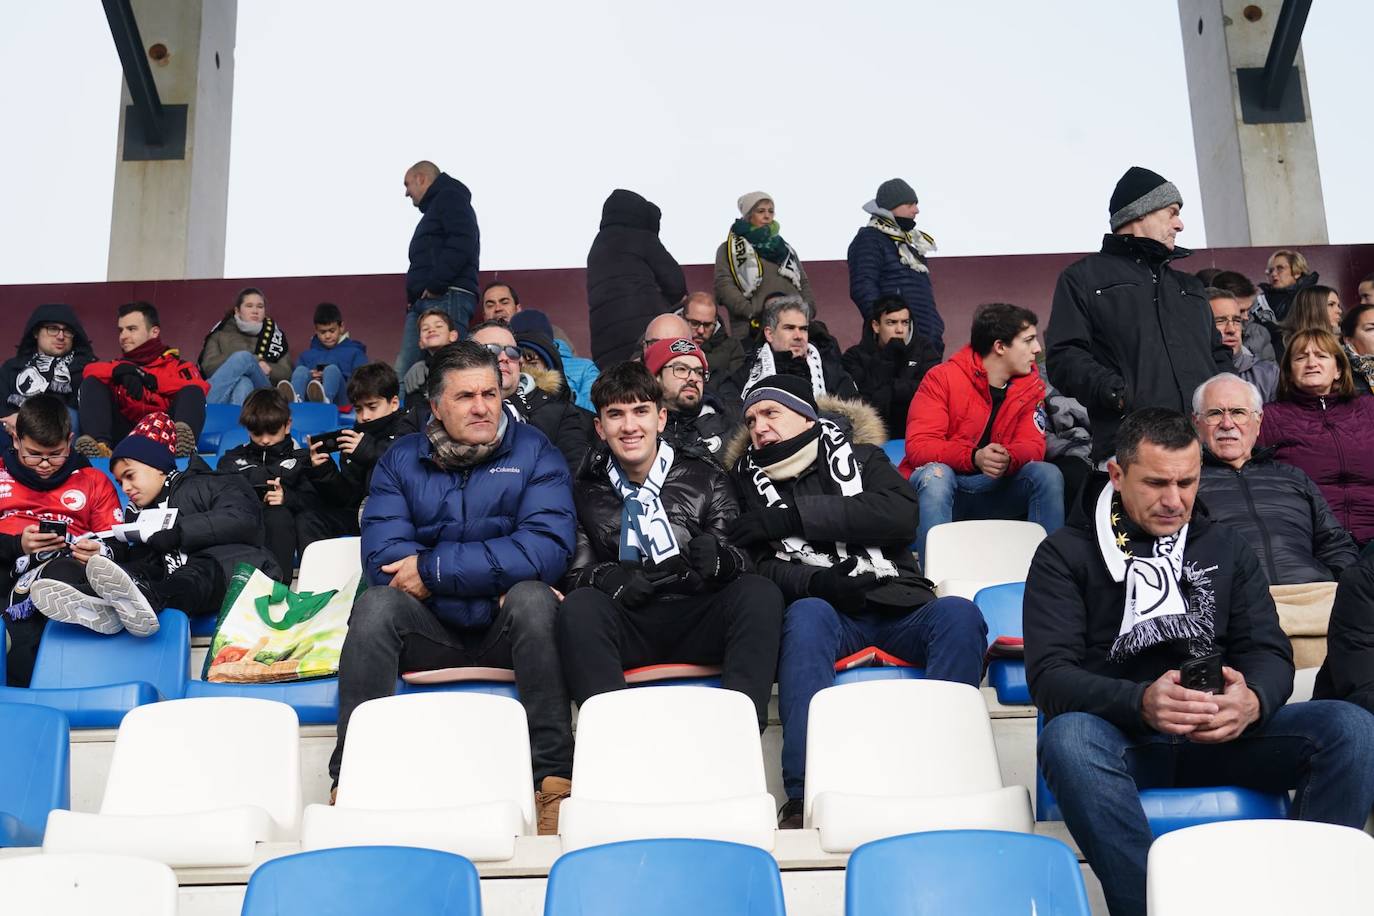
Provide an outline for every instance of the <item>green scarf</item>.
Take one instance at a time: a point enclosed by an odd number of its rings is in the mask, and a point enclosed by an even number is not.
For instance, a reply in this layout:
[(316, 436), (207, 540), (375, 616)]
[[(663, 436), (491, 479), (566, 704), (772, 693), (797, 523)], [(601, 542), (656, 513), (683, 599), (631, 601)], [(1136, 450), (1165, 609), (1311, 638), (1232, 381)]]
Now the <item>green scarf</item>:
[(731, 231), (735, 234), (744, 238), (752, 245), (759, 255), (776, 264), (781, 264), (789, 252), (789, 247), (780, 234), (780, 225), (776, 220), (766, 226), (754, 227), (744, 218), (739, 218), (733, 225)]

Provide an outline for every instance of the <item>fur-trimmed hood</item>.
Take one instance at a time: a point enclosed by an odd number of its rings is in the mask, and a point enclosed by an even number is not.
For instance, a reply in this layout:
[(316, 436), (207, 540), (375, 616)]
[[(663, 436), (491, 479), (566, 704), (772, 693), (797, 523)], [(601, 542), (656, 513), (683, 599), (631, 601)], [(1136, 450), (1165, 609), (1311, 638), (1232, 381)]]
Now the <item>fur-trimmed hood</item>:
[(522, 373), (528, 375), (533, 379), (536, 388), (553, 398), (561, 398), (566, 390), (565, 380), (562, 373), (552, 368), (540, 368), (533, 366), (527, 366), (522, 369)]
[[(881, 448), (888, 439), (887, 430), (878, 412), (866, 402), (842, 399), (827, 395), (820, 398), (817, 405), (821, 416), (834, 422), (841, 426), (854, 444), (872, 445)], [(750, 440), (747, 427), (742, 422), (732, 435), (721, 457), (724, 465), (727, 469), (733, 468), (748, 448)]]

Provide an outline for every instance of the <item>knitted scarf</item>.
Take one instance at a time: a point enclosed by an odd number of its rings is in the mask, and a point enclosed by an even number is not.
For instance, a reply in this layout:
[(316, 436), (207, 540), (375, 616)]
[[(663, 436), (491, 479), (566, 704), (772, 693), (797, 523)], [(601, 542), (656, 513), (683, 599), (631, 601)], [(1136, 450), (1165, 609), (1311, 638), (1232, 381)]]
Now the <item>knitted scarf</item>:
[(661, 499), (662, 489), (674, 460), (674, 451), (668, 443), (660, 440), (654, 461), (643, 484), (637, 486), (625, 476), (613, 456), (606, 462), (609, 481), (623, 499), (619, 560), (652, 565), (657, 565), (680, 554), (680, 550)]
[[(862, 492), (862, 467), (855, 457), (849, 439), (838, 425), (823, 417), (810, 432), (780, 445), (787, 447), (779, 452), (776, 445), (757, 452), (751, 447), (742, 459), (742, 473), (769, 508), (788, 508), (775, 487), (774, 481), (792, 479), (814, 463), (825, 482), (825, 488), (845, 496), (855, 496)], [(780, 559), (820, 567), (831, 567), (851, 556), (858, 557), (854, 575), (872, 571), (880, 578), (894, 578), (900, 575), (898, 568), (875, 547), (860, 547), (852, 549), (844, 542), (834, 542), (832, 552), (820, 549), (800, 536), (792, 536), (782, 540), (775, 554)], [(760, 467), (755, 459), (772, 462)], [(817, 456), (823, 458), (818, 464), (814, 461)]]
[(125, 353), (119, 358), (118, 362), (128, 362), (138, 366), (146, 366), (169, 353), (175, 356), (179, 356), (178, 351), (165, 346), (160, 337), (152, 337), (146, 342), (132, 350)]
[(1350, 361), (1352, 370), (1356, 375), (1362, 377), (1369, 386), (1374, 390), (1374, 355), (1363, 355), (1356, 353), (1348, 343), (1344, 343), (1343, 347)]
[(893, 218), (880, 214), (871, 214), (868, 226), (879, 230), (889, 237), (895, 244), (899, 258), (903, 264), (915, 271), (924, 273), (929, 271), (925, 261), (927, 255), (936, 250), (933, 237), (923, 231), (914, 229), (909, 232), (900, 227)]
[[(776, 358), (770, 345), (765, 342), (761, 347), (751, 368), (741, 395), (742, 399), (747, 398), (750, 391), (760, 380), (776, 374)], [(822, 364), (819, 352), (813, 344), (808, 344), (806, 360), (814, 398), (818, 399), (827, 394), (826, 390)]]
[[(1204, 587), (1198, 587), (1193, 595), (1185, 596), (1182, 587), (1185, 572), (1183, 560), (1189, 526), (1185, 525), (1175, 534), (1146, 541), (1153, 555), (1137, 557), (1132, 549), (1132, 533), (1127, 523), (1128, 518), (1114, 487), (1107, 485), (1098, 498), (1094, 520), (1098, 543), (1105, 564), (1114, 581), (1125, 583), (1125, 600), (1119, 633), (1108, 654), (1113, 661), (1120, 662), (1159, 644), (1174, 641), (1188, 641), (1193, 655), (1206, 654), (1214, 636), (1214, 594)], [(1200, 573), (1189, 572), (1190, 584), (1205, 586)], [(1133, 538), (1137, 546), (1141, 546), (1142, 536)]]
[(9, 403), (17, 408), (28, 398), (42, 393), (69, 394), (73, 391), (72, 364), (74, 353), (70, 352), (60, 357), (36, 352), (17, 375), (14, 385), (14, 391), (8, 398)]
[(454, 441), (449, 435), (437, 417), (432, 417), (426, 427), (425, 434), (432, 446), (431, 459), (443, 470), (453, 472), (467, 469), (481, 463), (491, 456), (500, 445), (506, 432), (509, 420), (506, 410), (501, 410), (497, 433), (493, 441), (485, 444), (465, 444)]
[(750, 296), (761, 285), (763, 277), (761, 258), (777, 264), (779, 273), (800, 291), (802, 278), (801, 265), (795, 251), (778, 233), (779, 224), (774, 222), (766, 226), (754, 227), (745, 219), (740, 219), (733, 224), (726, 241), (726, 258), (733, 281), (745, 296)]
[[(261, 328), (257, 333), (252, 351), (256, 358), (269, 362), (276, 362), (285, 354), (288, 344), (284, 333), (275, 323), (271, 317), (264, 317)], [(235, 314), (231, 313), (216, 324), (211, 332), (210, 337), (230, 323), (238, 330)], [(198, 362), (204, 362), (204, 347)]]

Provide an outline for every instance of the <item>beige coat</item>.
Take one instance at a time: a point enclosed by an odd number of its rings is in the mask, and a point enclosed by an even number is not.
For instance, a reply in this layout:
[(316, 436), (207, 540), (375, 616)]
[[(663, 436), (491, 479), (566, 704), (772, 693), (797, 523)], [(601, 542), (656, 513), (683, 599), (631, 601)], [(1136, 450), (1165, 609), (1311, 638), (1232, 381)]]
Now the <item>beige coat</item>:
[(815, 312), (816, 304), (805, 270), (801, 266), (801, 285), (800, 289), (779, 274), (778, 265), (760, 256), (762, 279), (759, 287), (747, 298), (734, 282), (727, 259), (726, 245), (723, 241), (716, 252), (714, 276), (714, 294), (718, 303), (726, 308), (730, 316), (731, 336), (737, 338), (748, 337), (750, 322), (761, 313), (763, 302), (774, 293), (783, 293), (787, 295), (800, 295)]

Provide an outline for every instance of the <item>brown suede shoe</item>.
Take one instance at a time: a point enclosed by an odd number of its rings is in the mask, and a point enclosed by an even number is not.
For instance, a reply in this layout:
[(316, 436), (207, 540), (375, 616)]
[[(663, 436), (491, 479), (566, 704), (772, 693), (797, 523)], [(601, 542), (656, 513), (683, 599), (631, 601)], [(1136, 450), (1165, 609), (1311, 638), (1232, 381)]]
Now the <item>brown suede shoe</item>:
[(778, 829), (784, 830), (795, 829), (802, 829), (804, 821), (804, 803), (802, 799), (789, 799), (779, 811), (778, 820)]
[(550, 776), (544, 778), (535, 794), (538, 835), (544, 836), (557, 835), (561, 802), (571, 794), (571, 781), (565, 778)]

